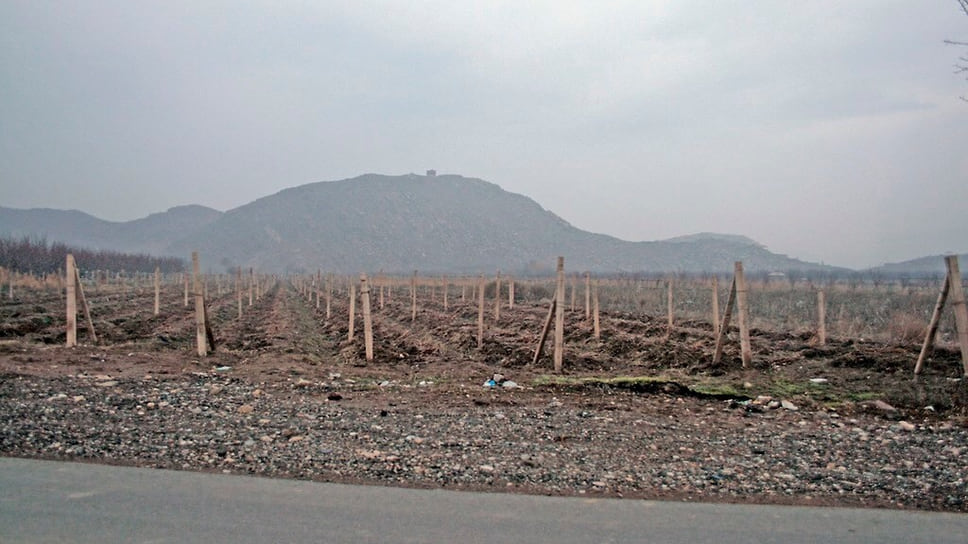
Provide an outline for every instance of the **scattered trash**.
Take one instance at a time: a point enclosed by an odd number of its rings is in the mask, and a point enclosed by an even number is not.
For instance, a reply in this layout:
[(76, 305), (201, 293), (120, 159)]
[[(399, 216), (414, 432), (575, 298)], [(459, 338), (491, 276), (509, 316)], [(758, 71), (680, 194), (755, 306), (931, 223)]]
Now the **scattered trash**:
[(811, 383), (818, 384), (824, 384), (829, 382), (826, 378), (813, 378), (809, 380)]
[(215, 371), (220, 372), (224, 372), (229, 371), (233, 368), (230, 366), (217, 366), (219, 367), (215, 367)]
[(492, 388), (499, 386), (508, 389), (521, 388), (521, 386), (515, 382), (507, 379), (503, 374), (494, 374), (492, 378), (483, 383), (483, 387)]

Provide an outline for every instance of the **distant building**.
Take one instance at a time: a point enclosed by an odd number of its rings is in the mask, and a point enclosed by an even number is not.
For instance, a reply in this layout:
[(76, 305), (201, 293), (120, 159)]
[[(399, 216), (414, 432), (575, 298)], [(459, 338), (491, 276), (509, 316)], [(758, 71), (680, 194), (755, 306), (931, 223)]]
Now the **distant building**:
[(429, 177), (435, 177), (437, 174), (436, 170), (432, 169), (430, 169), (426, 171), (426, 176)]

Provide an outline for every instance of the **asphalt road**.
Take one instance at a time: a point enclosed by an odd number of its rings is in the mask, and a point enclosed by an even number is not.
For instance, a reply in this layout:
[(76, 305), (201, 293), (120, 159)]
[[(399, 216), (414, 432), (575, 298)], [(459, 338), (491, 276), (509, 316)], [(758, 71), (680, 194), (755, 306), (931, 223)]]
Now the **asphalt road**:
[(876, 510), (681, 503), (629, 500), (567, 498), (354, 486), (250, 477), (0, 458), (0, 542), (7, 544), (30, 542), (120, 543), (217, 542), (250, 543), (320, 542), (555, 543), (653, 542), (658, 543), (761, 543), (874, 542), (880, 544), (930, 542), (968, 543), (968, 515)]

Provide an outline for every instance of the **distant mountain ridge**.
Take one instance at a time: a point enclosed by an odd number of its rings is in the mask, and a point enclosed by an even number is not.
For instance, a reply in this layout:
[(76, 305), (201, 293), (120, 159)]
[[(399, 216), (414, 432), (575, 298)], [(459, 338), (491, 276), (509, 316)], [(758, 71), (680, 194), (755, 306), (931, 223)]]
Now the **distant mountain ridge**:
[[(930, 277), (935, 276), (942, 277), (947, 273), (944, 255), (937, 255), (933, 256), (928, 256), (895, 263), (888, 263), (869, 269), (870, 273), (889, 276), (902, 275), (917, 277)], [(968, 254), (960, 254), (957, 258), (963, 275), (968, 267)]]
[(193, 250), (199, 250), (205, 266), (214, 270), (240, 266), (275, 272), (323, 270), (346, 273), (366, 271), (476, 273), (501, 269), (511, 273), (551, 273), (557, 254), (566, 256), (566, 269), (614, 273), (696, 272), (730, 272), (734, 261), (741, 260), (749, 271), (846, 271), (775, 254), (745, 236), (708, 233), (683, 236), (664, 241), (630, 242), (578, 229), (529, 198), (506, 191), (487, 181), (454, 175), (427, 176), (415, 175), (391, 176), (368, 174), (351, 179), (313, 183), (287, 189), (223, 213), (201, 206), (181, 206), (134, 221), (119, 223), (104, 221), (78, 211), (0, 209), (0, 236), (37, 236), (92, 248), (188, 257)]
[(176, 241), (197, 231), (220, 218), (223, 213), (200, 205), (175, 206), (164, 212), (156, 213), (140, 219), (124, 222), (106, 221), (77, 210), (60, 210), (41, 208), (24, 210), (0, 207), (0, 235), (11, 237), (22, 237), (43, 238), (50, 241), (97, 250), (107, 250), (163, 256), (172, 256), (168, 249)]

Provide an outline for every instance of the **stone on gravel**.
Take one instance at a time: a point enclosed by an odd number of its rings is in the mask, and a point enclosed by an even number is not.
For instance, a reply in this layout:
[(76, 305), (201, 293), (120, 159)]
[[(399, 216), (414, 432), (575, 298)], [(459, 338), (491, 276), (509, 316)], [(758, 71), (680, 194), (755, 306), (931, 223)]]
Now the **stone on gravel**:
[(896, 412), (897, 409), (883, 400), (878, 399), (870, 402), (866, 405), (868, 406), (882, 412)]
[(781, 402), (781, 406), (785, 409), (791, 411), (798, 411), (799, 409), (795, 404), (790, 401), (786, 400), (782, 400)]

